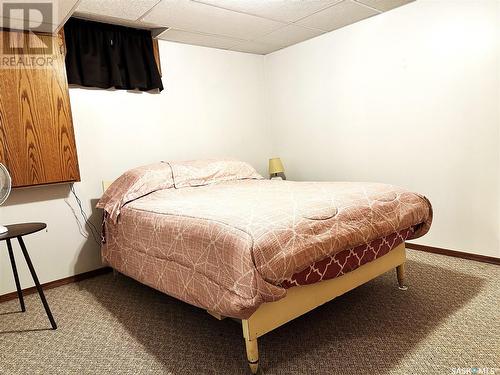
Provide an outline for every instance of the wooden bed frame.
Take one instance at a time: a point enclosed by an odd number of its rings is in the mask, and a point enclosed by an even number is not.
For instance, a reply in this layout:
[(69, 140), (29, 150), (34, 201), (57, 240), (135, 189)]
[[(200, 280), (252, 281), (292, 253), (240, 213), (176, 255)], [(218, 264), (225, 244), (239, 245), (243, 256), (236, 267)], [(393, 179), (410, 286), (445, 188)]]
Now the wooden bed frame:
[[(404, 278), (406, 255), (405, 244), (402, 243), (385, 255), (350, 272), (341, 276), (309, 285), (297, 286), (288, 289), (285, 297), (277, 301), (263, 304), (247, 319), (241, 320), (243, 335), (245, 340), (247, 357), (251, 372), (257, 374), (259, 362), (258, 343), (258, 338), (288, 322), (345, 293), (371, 280), (392, 269), (396, 269), (397, 280), (400, 290), (408, 289), (404, 284)], [(206, 311), (219, 320), (226, 318), (217, 313)], [(103, 182), (104, 192), (109, 186), (111, 182)]]

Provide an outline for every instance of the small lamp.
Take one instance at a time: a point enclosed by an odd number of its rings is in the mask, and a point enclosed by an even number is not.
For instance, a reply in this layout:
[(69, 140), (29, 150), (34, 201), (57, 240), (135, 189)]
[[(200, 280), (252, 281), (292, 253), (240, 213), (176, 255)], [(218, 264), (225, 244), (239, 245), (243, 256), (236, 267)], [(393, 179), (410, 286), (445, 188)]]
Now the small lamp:
[(286, 178), (284, 174), (284, 167), (280, 158), (273, 158), (269, 159), (269, 173), (271, 178), (280, 176), (284, 179), (286, 179)]

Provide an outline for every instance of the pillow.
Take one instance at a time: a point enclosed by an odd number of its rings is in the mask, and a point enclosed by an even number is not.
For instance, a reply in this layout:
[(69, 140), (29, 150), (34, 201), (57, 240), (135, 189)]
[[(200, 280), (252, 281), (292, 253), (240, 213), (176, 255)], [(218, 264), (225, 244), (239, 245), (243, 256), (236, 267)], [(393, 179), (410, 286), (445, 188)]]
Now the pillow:
[(172, 173), (175, 187), (178, 188), (194, 186), (199, 186), (217, 183), (224, 181), (248, 179), (263, 179), (252, 166), (247, 163), (233, 159), (208, 159), (206, 160), (197, 160), (178, 162), (169, 162), (172, 169)]
[(121, 208), (127, 203), (153, 192), (159, 190), (171, 188), (174, 186), (171, 169), (168, 163), (161, 162), (135, 168), (126, 172), (113, 182), (104, 193), (103, 196), (97, 204), (97, 208), (101, 208), (105, 210), (111, 219), (115, 224), (120, 212)]

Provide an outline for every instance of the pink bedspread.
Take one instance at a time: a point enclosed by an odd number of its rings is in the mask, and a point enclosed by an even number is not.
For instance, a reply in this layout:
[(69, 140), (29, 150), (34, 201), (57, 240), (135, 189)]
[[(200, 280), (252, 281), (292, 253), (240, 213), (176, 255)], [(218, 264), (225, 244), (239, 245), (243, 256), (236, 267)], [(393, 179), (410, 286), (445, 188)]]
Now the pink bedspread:
[(425, 197), (394, 186), (370, 183), (270, 181), (254, 180), (225, 181), (205, 186), (163, 189), (132, 201), (122, 207), (118, 221), (106, 220), (106, 241), (102, 250), (104, 260), (117, 270), (141, 282), (191, 304), (231, 317), (247, 318), (264, 302), (277, 300), (285, 296), (286, 290), (282, 284), (314, 263), (347, 249), (353, 248), (412, 227), (416, 228), (410, 238), (420, 237), (428, 231), (432, 220), (432, 207)]

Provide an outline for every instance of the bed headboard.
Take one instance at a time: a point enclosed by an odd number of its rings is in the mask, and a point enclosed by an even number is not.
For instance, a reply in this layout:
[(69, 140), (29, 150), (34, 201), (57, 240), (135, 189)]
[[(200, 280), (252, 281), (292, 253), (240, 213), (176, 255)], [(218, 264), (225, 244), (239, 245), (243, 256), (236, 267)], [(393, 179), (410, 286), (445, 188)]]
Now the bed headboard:
[(113, 182), (114, 181), (102, 181), (102, 185), (103, 191), (104, 193), (108, 188)]

